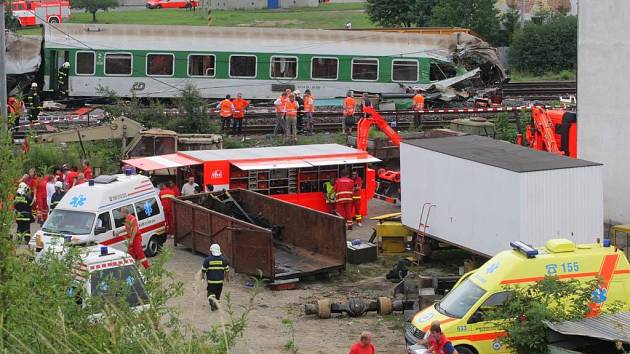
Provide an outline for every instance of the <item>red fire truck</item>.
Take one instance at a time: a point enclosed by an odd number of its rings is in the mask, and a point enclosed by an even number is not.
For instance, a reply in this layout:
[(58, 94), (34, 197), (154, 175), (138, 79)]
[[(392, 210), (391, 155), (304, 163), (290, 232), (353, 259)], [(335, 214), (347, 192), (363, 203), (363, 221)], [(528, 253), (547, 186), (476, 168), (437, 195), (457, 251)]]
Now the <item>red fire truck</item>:
[(216, 150), (182, 151), (174, 154), (124, 160), (126, 164), (145, 171), (168, 169), (177, 169), (188, 168), (186, 174), (196, 175), (196, 182), (205, 186), (212, 184), (215, 190), (240, 188), (250, 190), (289, 202), (328, 213), (328, 208), (325, 201), (323, 184), (330, 179), (335, 180), (344, 171), (355, 170), (365, 183), (361, 189), (361, 215), (367, 215), (368, 201), (373, 198), (375, 191), (375, 170), (368, 168), (368, 164), (381, 161), (364, 151), (336, 144), (315, 144), (308, 145)]
[(33, 26), (45, 23), (60, 23), (65, 19), (69, 18), (70, 14), (70, 5), (69, 1), (47, 0), (42, 1), (13, 1), (9, 2), (11, 7), (13, 16), (18, 19), (21, 27)]

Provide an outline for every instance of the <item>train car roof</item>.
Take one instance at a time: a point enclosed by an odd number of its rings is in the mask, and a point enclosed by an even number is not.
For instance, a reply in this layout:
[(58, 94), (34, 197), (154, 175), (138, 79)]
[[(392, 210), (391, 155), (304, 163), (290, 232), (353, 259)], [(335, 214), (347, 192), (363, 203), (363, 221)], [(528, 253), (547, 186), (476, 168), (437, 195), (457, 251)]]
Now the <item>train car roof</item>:
[(460, 43), (475, 37), (464, 32), (412, 33), (347, 30), (295, 29), (268, 28), (143, 25), (73, 24), (46, 25), (45, 34), (45, 46), (51, 48), (85, 49), (121, 51), (126, 50), (173, 51), (206, 51), (290, 54), (347, 55), (408, 57), (429, 57), (448, 61), (450, 52)]

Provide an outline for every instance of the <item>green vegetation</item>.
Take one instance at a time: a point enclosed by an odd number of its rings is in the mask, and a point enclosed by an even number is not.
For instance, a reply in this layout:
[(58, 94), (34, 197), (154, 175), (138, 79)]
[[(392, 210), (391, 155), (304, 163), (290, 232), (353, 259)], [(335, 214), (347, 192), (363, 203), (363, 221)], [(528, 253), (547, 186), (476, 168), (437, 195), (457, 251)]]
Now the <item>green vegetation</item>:
[[(215, 326), (202, 332), (193, 329), (181, 321), (177, 311), (167, 305), (170, 300), (182, 294), (183, 286), (164, 265), (170, 256), (166, 248), (161, 255), (152, 259), (152, 268), (141, 271), (149, 297), (148, 306), (141, 311), (134, 311), (126, 302), (131, 290), (127, 282), (109, 281), (104, 295), (92, 297), (82, 296), (74, 270), (79, 260), (78, 249), (74, 248), (64, 257), (45, 257), (37, 263), (31, 260), (26, 249), (10, 236), (15, 219), (14, 212), (9, 206), (15, 190), (15, 184), (26, 162), (34, 160), (35, 147), (28, 154), (16, 153), (9, 131), (0, 132), (0, 158), (3, 167), (0, 172), (0, 353), (147, 353), (200, 353), (221, 354), (228, 353), (247, 325), (247, 316), (253, 307), (258, 288), (251, 293), (250, 301), (237, 314), (227, 296)], [(102, 314), (101, 318), (95, 318), (93, 314)]]
[(119, 3), (115, 0), (73, 0), (71, 4), (72, 8), (77, 9), (85, 9), (85, 13), (90, 13), (92, 17), (92, 22), (96, 22), (96, 15), (97, 11), (101, 10), (102, 11), (106, 11), (111, 8), (115, 8)]
[(431, 21), (432, 25), (445, 26), (455, 26), (469, 28), (478, 33), (481, 37), (490, 42), (494, 42), (496, 35), (499, 31), (499, 11), (495, 6), (496, 0), (439, 0), (433, 9)]
[(531, 21), (526, 24), (524, 30), (518, 30), (514, 35), (513, 41), (510, 46), (509, 59), (514, 70), (533, 74), (539, 76), (549, 72), (554, 73), (564, 71), (575, 72), (577, 63), (577, 17), (556, 13), (547, 15), (536, 22)]
[(522, 72), (517, 70), (511, 72), (510, 75), (511, 82), (520, 82), (543, 81), (575, 81), (577, 77), (576, 70), (562, 70), (558, 72), (546, 72), (538, 75), (527, 72)]
[[(363, 9), (363, 4), (324, 4), (317, 8), (299, 8), (283, 10), (230, 10), (222, 11), (216, 10), (212, 12), (212, 26), (239, 27), (237, 26), (296, 28), (344, 28), (346, 22), (351, 21), (354, 28), (369, 28), (376, 27), (369, 20)], [(98, 18), (98, 23), (117, 24), (173, 25), (194, 25), (207, 26), (207, 14), (199, 8), (194, 12), (183, 9), (155, 9), (157, 10), (116, 11), (101, 13)], [(92, 23), (92, 16), (87, 13), (75, 12), (72, 16), (70, 23)]]
[[(495, 139), (507, 141), (514, 144), (516, 143), (517, 133), (516, 124), (514, 121), (510, 121), (510, 114), (504, 112), (497, 115), (494, 120), (495, 128)], [(523, 120), (522, 124), (527, 124)]]
[(14, 17), (10, 6), (5, 5), (5, 28), (10, 31), (14, 31), (19, 27), (19, 23), (18, 19)]
[(377, 0), (367, 0), (367, 12), (371, 21), (385, 27), (424, 27), (429, 25), (431, 18), (433, 8), (438, 0), (391, 0), (387, 1)]
[[(589, 305), (593, 299), (593, 294), (599, 286), (599, 280), (586, 283), (574, 279), (563, 281), (553, 277), (547, 277), (528, 288), (522, 288), (507, 287), (505, 291), (510, 291), (512, 295), (507, 300), (504, 305), (491, 309), (484, 313), (486, 319), (494, 321), (497, 326), (509, 334), (500, 340), (512, 348), (519, 354), (547, 354), (549, 350), (546, 341), (546, 327), (543, 321), (557, 322), (582, 318), (591, 311)], [(623, 304), (616, 302), (603, 307), (603, 312), (617, 312), (623, 309)]]
[(100, 173), (115, 173), (119, 171), (118, 167), (120, 161), (121, 141), (117, 140), (105, 140), (95, 142), (85, 143), (82, 148), (79, 143), (59, 144), (31, 144), (29, 153), (24, 156), (23, 163), (24, 168), (22, 172), (26, 172), (29, 168), (34, 167), (39, 171), (44, 173), (55, 172), (51, 169), (62, 166), (63, 162), (73, 166), (81, 167), (81, 160), (88, 159), (94, 168), (100, 168)]

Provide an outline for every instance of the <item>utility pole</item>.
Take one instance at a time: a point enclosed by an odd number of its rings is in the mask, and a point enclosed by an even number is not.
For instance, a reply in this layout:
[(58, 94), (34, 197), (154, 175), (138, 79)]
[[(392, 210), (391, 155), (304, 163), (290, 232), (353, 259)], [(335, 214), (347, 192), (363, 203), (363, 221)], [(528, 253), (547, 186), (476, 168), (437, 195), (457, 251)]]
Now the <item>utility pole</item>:
[(524, 29), (525, 21), (525, 4), (526, 0), (521, 0), (520, 3), (520, 22), (521, 30)]
[(6, 58), (5, 60), (6, 49), (5, 17), (5, 5), (4, 0), (0, 0), (0, 119), (2, 122), (2, 134), (6, 134), (8, 127), (7, 100), (7, 91), (6, 68)]

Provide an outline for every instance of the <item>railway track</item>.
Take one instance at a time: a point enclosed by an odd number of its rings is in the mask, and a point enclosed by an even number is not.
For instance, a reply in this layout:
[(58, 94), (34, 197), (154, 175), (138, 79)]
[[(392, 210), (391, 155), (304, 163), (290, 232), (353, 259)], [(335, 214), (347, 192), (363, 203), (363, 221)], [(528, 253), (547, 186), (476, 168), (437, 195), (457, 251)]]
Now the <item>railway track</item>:
[(508, 83), (503, 86), (503, 98), (520, 98), (530, 100), (557, 100), (560, 96), (577, 95), (577, 83), (574, 81), (543, 81), (539, 82), (526, 82)]

